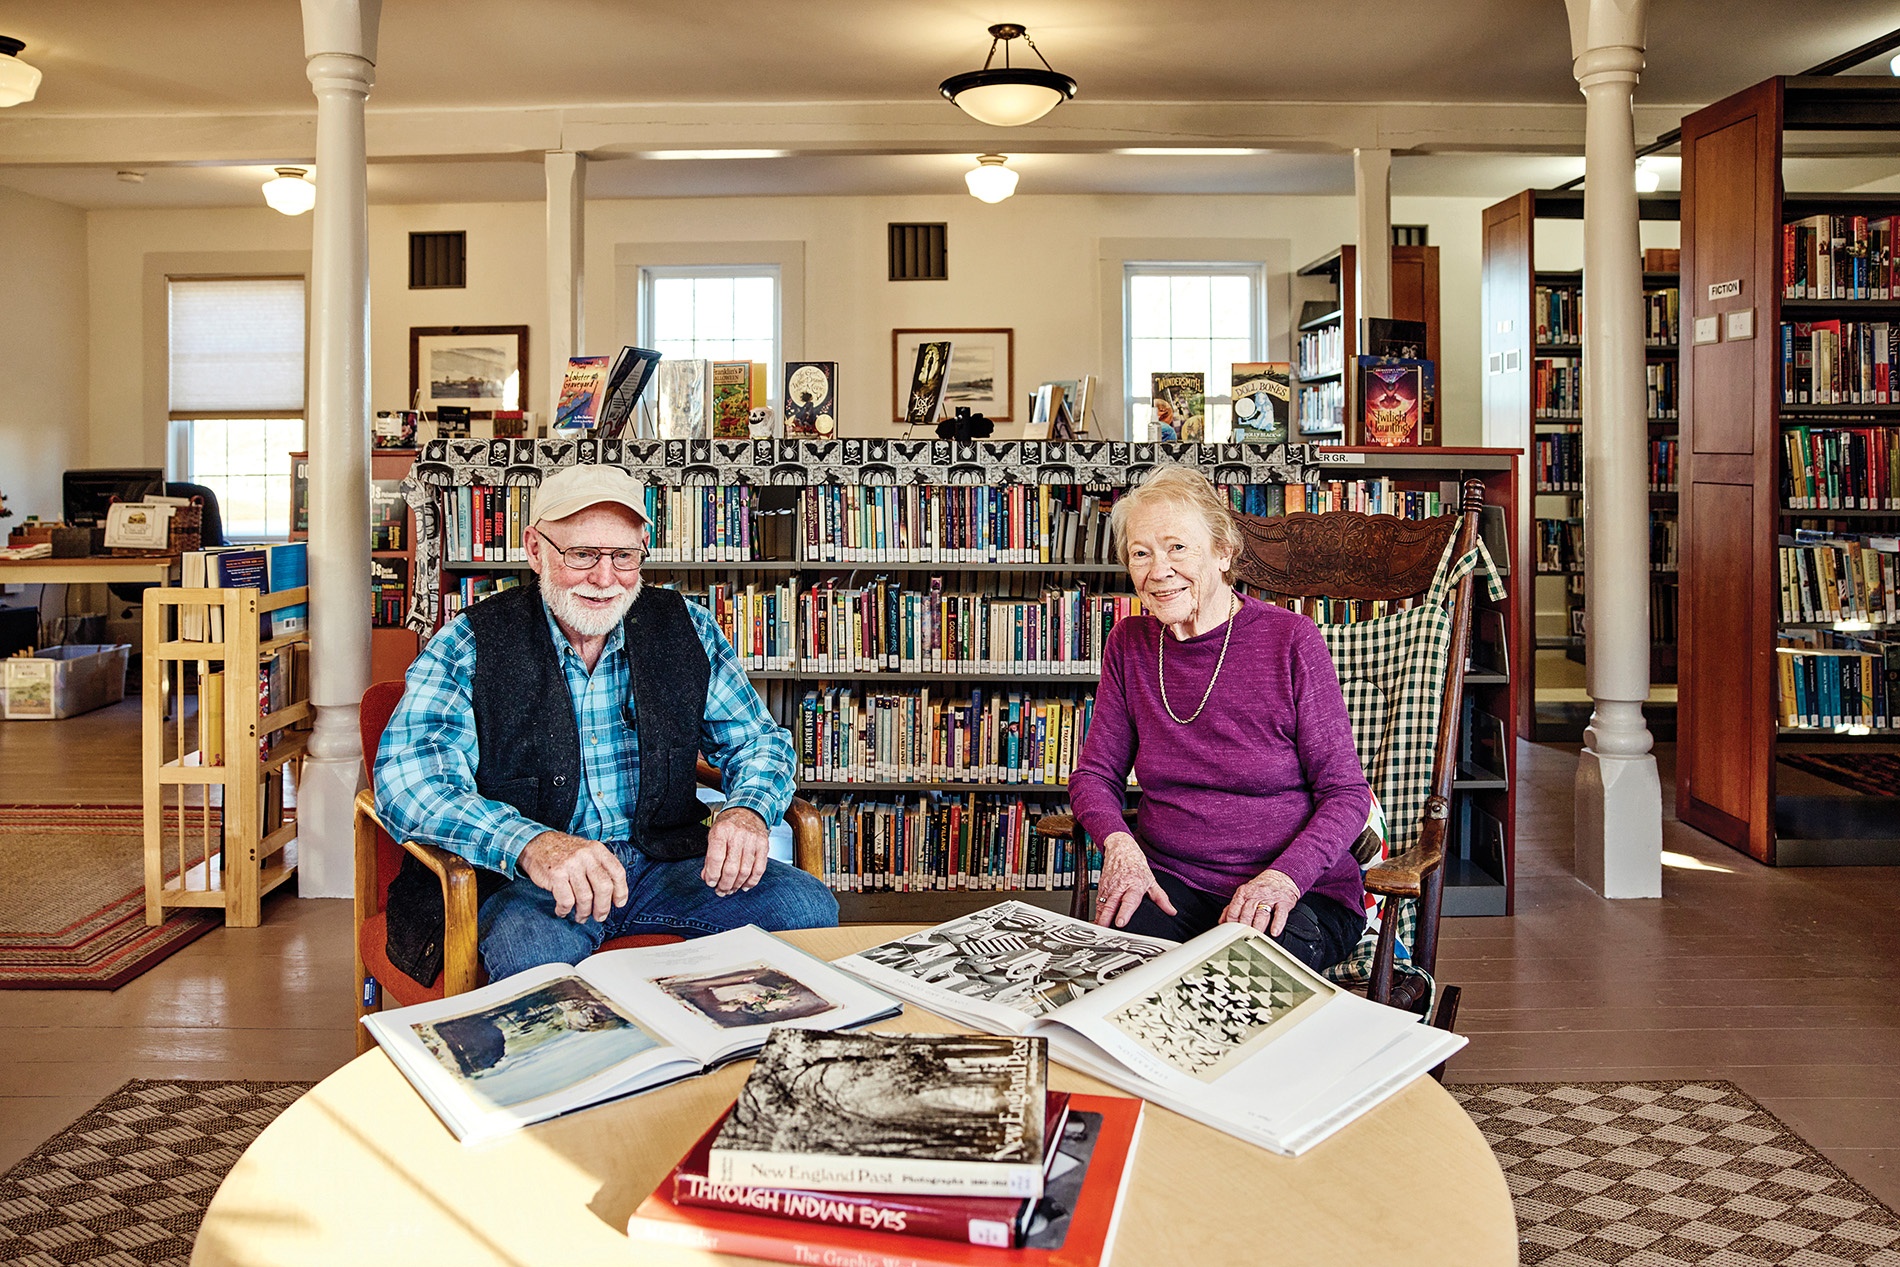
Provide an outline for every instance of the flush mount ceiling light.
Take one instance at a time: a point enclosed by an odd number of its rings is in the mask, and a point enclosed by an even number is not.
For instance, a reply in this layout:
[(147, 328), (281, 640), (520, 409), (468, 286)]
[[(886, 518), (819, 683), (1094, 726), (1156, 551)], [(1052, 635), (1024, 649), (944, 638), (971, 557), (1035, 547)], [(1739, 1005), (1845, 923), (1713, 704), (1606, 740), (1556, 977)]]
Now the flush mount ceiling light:
[(297, 167), (278, 167), (276, 177), (264, 183), (262, 188), (265, 199), (269, 206), (283, 214), (291, 216), (301, 215), (311, 210), (315, 201), (314, 185), (306, 179), (306, 169)]
[(18, 59), (18, 55), (25, 46), (21, 40), (7, 36), (0, 36), (0, 108), (29, 102), (34, 98), (42, 78), (42, 72), (37, 68)]
[(986, 154), (978, 157), (978, 166), (966, 172), (965, 179), (970, 194), (982, 201), (992, 204), (1005, 200), (1014, 193), (1018, 180), (1018, 173), (1004, 166), (1008, 158), (997, 154)]
[[(989, 55), (982, 69), (952, 76), (941, 83), (939, 93), (975, 119), (996, 126), (1018, 126), (1035, 121), (1078, 92), (1074, 79), (1053, 70), (1020, 24), (1005, 23), (988, 27), (993, 38)], [(1009, 66), (1009, 42), (1021, 37), (1042, 63), (1042, 68)], [(992, 65), (998, 44), (1004, 46), (1005, 66), (997, 69)]]

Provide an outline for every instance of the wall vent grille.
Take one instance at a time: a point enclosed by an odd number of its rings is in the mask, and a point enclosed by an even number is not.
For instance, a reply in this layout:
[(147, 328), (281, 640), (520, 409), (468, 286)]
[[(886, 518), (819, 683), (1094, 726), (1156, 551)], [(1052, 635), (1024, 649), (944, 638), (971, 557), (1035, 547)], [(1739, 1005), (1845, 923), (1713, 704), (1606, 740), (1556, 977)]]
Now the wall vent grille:
[(947, 280), (947, 225), (943, 223), (892, 223), (888, 225), (889, 243), (889, 280), (897, 281)]
[(412, 232), (409, 236), (409, 289), (466, 288), (466, 231), (443, 231), (439, 232)]

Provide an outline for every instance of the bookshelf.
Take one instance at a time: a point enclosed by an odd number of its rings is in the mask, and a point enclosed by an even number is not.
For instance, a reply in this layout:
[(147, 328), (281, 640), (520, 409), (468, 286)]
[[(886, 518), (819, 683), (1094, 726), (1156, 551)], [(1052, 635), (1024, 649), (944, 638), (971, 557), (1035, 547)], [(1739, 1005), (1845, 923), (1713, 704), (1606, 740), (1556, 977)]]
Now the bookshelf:
[[(1900, 196), (1788, 192), (1783, 185), (1783, 160), (1789, 133), (1854, 131), (1869, 135), (1900, 132), (1900, 90), (1889, 77), (1771, 78), (1683, 119), (1684, 322), (1713, 321), (1716, 342), (1705, 331), (1683, 344), (1682, 681), (1677, 761), (1677, 807), (1681, 820), (1768, 864), (1900, 864), (1900, 815), (1893, 797), (1823, 793), (1812, 780), (1798, 795), (1782, 758), (1802, 751), (1853, 755), (1893, 749), (1896, 729), (1808, 710), (1796, 718), (1782, 715), (1783, 694), (1796, 684), (1782, 677), (1783, 642), (1813, 641), (1814, 658), (1859, 671), (1877, 662), (1836, 644), (1862, 638), (1892, 646), (1892, 611), (1842, 610), (1838, 605), (1852, 587), (1835, 587), (1833, 608), (1813, 611), (1813, 580), (1784, 579), (1783, 564), (1794, 560), (1783, 543), (1803, 529), (1833, 535), (1839, 546), (1810, 543), (1793, 550), (1824, 566), (1849, 557), (1848, 538), (1891, 538), (1900, 528), (1888, 468), (1884, 490), (1841, 485), (1867, 466), (1866, 442), (1890, 453), (1900, 412), (1892, 403), (1803, 402), (1780, 336), (1786, 322), (1790, 344), (1802, 323), (1811, 342), (1816, 322), (1889, 322), (1900, 309), (1893, 301), (1828, 295), (1788, 295), (1785, 285), (1797, 230), (1814, 215), (1845, 219), (1843, 264), (1867, 267), (1870, 256), (1853, 248), (1855, 216), (1879, 219), (1900, 210)], [(1817, 434), (1865, 436), (1860, 455), (1814, 445)], [(1814, 506), (1802, 484), (1819, 476), (1822, 496), (1856, 490), (1855, 502)], [(1893, 555), (1854, 547), (1892, 574)]]
[[(1583, 277), (1580, 270), (1537, 270), (1537, 221), (1582, 219), (1582, 192), (1528, 190), (1486, 209), (1482, 252), (1483, 412), (1485, 442), (1525, 449), (1518, 503), (1526, 508), (1513, 555), (1536, 564), (1536, 580), (1519, 586), (1520, 620), (1531, 646), (1520, 702), (1520, 736), (1536, 739), (1577, 739), (1583, 720), (1574, 687), (1565, 690), (1562, 660), (1585, 664), (1582, 507), (1583, 494), (1582, 325)], [(1644, 271), (1646, 358), (1650, 383), (1651, 681), (1667, 688), (1678, 679), (1678, 628), (1680, 333), (1679, 275), (1672, 271)], [(1675, 220), (1680, 212), (1674, 196), (1640, 196), (1640, 215), (1646, 220)], [(1671, 718), (1667, 704), (1652, 705), (1650, 723), (1667, 737)], [(1540, 626), (1539, 609), (1556, 617)]]
[[(410, 473), (418, 451), (414, 449), (375, 448), (371, 452), (371, 488), (370, 492), (372, 581), (371, 681), (400, 680), (418, 652), (420, 643), (415, 632), (407, 627), (406, 616), (413, 563), (414, 518), (401, 494), (400, 484)], [(292, 453), (292, 541), (307, 540), (308, 496), (307, 453)]]
[[(261, 899), (295, 875), (296, 797), (310, 718), (307, 632), (304, 628), (274, 636), (263, 628), (276, 612), (309, 602), (307, 587), (260, 595), (257, 589), (182, 589), (160, 587), (146, 593), (144, 624), (143, 784), (146, 923), (162, 924), (166, 907), (211, 907), (223, 910), (227, 927), (256, 927), (261, 921)], [(182, 697), (167, 717), (166, 678), (178, 683)]]
[[(1363, 444), (1364, 440), (1357, 423), (1355, 359), (1359, 352), (1356, 295), (1356, 247), (1348, 243), (1297, 270), (1302, 300), (1293, 340), (1296, 398), (1293, 431), (1310, 444)], [(1427, 357), (1438, 366), (1440, 340), (1438, 247), (1426, 245), (1392, 245), (1391, 250), (1392, 317), (1425, 322), (1427, 329)], [(1322, 310), (1309, 317), (1304, 314), (1315, 307)]]
[[(775, 717), (792, 732), (801, 757), (799, 793), (820, 807), (829, 832), (876, 831), (882, 848), (908, 848), (916, 831), (935, 849), (950, 802), (1004, 817), (990, 845), (1013, 858), (1011, 884), (1048, 883), (1009, 894), (1066, 910), (1066, 875), (1083, 860), (1044, 857), (1029, 825), (1066, 804), (1065, 766), (1085, 729), (1106, 629), (1130, 601), (1125, 571), (1108, 556), (1104, 515), (1110, 498), (1155, 463), (1196, 464), (1228, 489), (1251, 487), (1276, 507), (1348, 508), (1353, 491), (1379, 479), (1440, 494), (1466, 477), (1484, 480), (1506, 543), (1515, 509), (1517, 455), (1480, 449), (1309, 450), (1303, 446), (1011, 442), (955, 445), (945, 441), (595, 442), (585, 458), (629, 466), (648, 483), (656, 512), (649, 584), (673, 584), (704, 602), (727, 631)], [(426, 636), (448, 615), (469, 576), (520, 576), (524, 562), (476, 560), (465, 532), (480, 496), (501, 493), (503, 539), (508, 538), (507, 483), (582, 456), (571, 442), (522, 441), (506, 456), (480, 443), (436, 442), (426, 447), (405, 490), (418, 519), (414, 628)], [(1459, 787), (1467, 843), (1452, 866), (1445, 909), (1466, 915), (1510, 912), (1515, 793), (1508, 752), (1476, 755)], [(997, 900), (988, 869), (968, 870), (973, 888), (839, 890), (843, 919), (941, 919)], [(1465, 679), (1472, 706), (1508, 725), (1520, 670), (1514, 603), (1494, 607), (1495, 637)], [(1042, 760), (973, 760), (1007, 729), (1032, 736), (1035, 716), (1045, 724)], [(817, 747), (846, 732), (872, 739), (853, 767)], [(935, 882), (914, 874), (893, 884)]]

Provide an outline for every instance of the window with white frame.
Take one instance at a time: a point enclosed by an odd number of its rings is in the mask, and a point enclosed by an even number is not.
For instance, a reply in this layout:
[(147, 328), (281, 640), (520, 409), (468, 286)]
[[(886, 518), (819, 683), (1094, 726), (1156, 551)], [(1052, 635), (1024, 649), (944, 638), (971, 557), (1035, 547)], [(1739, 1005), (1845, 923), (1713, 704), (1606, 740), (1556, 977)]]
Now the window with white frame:
[(1223, 440), (1231, 433), (1231, 365), (1266, 359), (1266, 264), (1255, 262), (1189, 263), (1129, 263), (1123, 266), (1124, 406), (1134, 440), (1147, 440), (1153, 437), (1152, 374), (1159, 372), (1198, 372), (1204, 375), (1207, 441)]
[(647, 265), (640, 269), (639, 344), (660, 352), (664, 359), (694, 359), (760, 362), (765, 366), (766, 400), (754, 400), (754, 407), (775, 406), (780, 398), (780, 266), (760, 265)]
[(169, 417), (180, 436), (189, 481), (206, 485), (216, 493), (225, 536), (233, 540), (286, 538), (291, 526), (289, 453), (305, 449), (305, 282), (302, 277), (168, 278)]

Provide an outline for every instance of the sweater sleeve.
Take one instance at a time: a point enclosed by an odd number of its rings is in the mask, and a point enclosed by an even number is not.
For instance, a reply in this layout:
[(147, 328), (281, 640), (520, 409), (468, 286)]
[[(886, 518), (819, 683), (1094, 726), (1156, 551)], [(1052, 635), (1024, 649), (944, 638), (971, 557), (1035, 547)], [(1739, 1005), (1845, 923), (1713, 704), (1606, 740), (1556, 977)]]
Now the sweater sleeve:
[(1299, 761), (1315, 804), (1312, 813), (1287, 848), (1270, 865), (1286, 876), (1305, 894), (1347, 851), (1366, 825), (1372, 797), (1354, 746), (1349, 716), (1333, 661), (1317, 628), (1304, 621), (1294, 644), (1292, 669)]
[(1114, 627), (1104, 649), (1102, 671), (1089, 728), (1071, 772), (1069, 784), (1071, 804), (1079, 824), (1098, 843), (1114, 832), (1128, 829), (1122, 814), (1127, 778), (1134, 762), (1136, 739), (1124, 690), (1126, 648), (1129, 642), (1132, 621), (1123, 620)]

